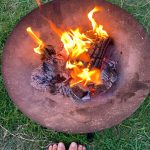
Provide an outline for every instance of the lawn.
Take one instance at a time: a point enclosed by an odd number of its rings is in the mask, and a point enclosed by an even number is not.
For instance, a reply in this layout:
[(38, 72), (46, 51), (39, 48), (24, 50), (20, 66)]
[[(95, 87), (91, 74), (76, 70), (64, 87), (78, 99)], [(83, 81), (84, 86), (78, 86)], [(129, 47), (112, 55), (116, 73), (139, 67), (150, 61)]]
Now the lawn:
[[(146, 98), (145, 101), (139, 109), (129, 118), (122, 123), (110, 129), (107, 129), (103, 131), (94, 133), (92, 137), (85, 134), (78, 134), (74, 135), (70, 134), (59, 133), (42, 127), (29, 119), (20, 112), (17, 107), (14, 106), (7, 93), (3, 84), (2, 77), (0, 73), (0, 150), (38, 150), (42, 149), (49, 143), (58, 143), (56, 142), (61, 141), (68, 145), (73, 141), (86, 145), (90, 150), (150, 150), (150, 97)], [(3, 47), (7, 38), (14, 27), (19, 21), (23, 17), (37, 6), (34, 0), (0, 0), (0, 61), (2, 58)], [(108, 0), (111, 2), (120, 6), (126, 10), (130, 13), (144, 26), (146, 31), (150, 36), (150, 0)], [(43, 0), (43, 3), (50, 1), (48, 0)]]

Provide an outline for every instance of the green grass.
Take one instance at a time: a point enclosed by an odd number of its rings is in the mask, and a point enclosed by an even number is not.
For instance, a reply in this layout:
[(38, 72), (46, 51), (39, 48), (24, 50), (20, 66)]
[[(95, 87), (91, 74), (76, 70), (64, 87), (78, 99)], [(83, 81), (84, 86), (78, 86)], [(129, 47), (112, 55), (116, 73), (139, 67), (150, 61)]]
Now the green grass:
[[(7, 94), (7, 93), (3, 84), (2, 76), (0, 74), (0, 150), (38, 150), (44, 148), (48, 143), (52, 143), (62, 141), (67, 145), (73, 141), (83, 144), (89, 147), (90, 150), (150, 150), (150, 98), (149, 96), (135, 114), (133, 114), (130, 118), (126, 120), (122, 123), (110, 129), (107, 129), (103, 131), (94, 133), (93, 141), (88, 140), (86, 134), (80, 134), (72, 135), (61, 133), (56, 132), (42, 127), (33, 122), (22, 114), (14, 105)], [(15, 26), (19, 20), (34, 8), (37, 7), (34, 0), (0, 0), (0, 60), (2, 57), (3, 47), (6, 40), (8, 36)], [(135, 16), (135, 17), (145, 28), (150, 36), (150, 0), (109, 0), (109, 1), (122, 7)], [(48, 2), (46, 0), (42, 2)]]

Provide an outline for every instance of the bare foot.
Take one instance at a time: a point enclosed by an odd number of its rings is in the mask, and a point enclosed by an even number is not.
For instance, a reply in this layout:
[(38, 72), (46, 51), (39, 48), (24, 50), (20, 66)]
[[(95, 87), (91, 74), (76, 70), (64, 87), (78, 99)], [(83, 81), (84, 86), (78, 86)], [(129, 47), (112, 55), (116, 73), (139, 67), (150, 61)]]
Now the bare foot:
[[(57, 145), (58, 144), (50, 145), (48, 149), (49, 150), (66, 150), (65, 145), (61, 142)], [(73, 141), (70, 145), (69, 150), (86, 150), (86, 148), (84, 146), (80, 145), (78, 145), (74, 142)]]
[(57, 145), (58, 144), (50, 145), (48, 149), (49, 150), (66, 150), (66, 149), (63, 143), (61, 142)]
[(86, 148), (84, 146), (80, 145), (78, 145), (74, 142), (72, 142), (69, 148), (69, 150), (86, 150)]

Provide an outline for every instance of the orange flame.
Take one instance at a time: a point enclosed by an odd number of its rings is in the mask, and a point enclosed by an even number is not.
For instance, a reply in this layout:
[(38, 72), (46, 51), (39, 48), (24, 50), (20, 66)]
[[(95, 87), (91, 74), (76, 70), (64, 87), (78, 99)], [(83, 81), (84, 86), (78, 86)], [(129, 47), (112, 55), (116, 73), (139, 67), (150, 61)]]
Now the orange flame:
[(83, 65), (84, 64), (80, 61), (78, 62), (74, 62), (74, 64), (73, 64), (68, 60), (66, 64), (66, 68), (68, 69), (72, 69), (77, 67), (76, 66), (82, 67)]
[(57, 28), (55, 24), (50, 20), (49, 20), (46, 18), (45, 18), (54, 32), (59, 36), (63, 35), (62, 34), (62, 33), (61, 29)]
[(96, 31), (96, 29), (98, 26), (96, 22), (93, 17), (93, 14), (96, 12), (100, 11), (100, 8), (96, 7), (88, 13), (88, 17), (92, 24), (93, 30)]
[(39, 8), (40, 6), (41, 8), (41, 1), (40, 0), (36, 0), (36, 2)]
[(28, 33), (32, 38), (38, 45), (38, 47), (34, 48), (35, 53), (42, 54), (44, 53), (45, 44), (44, 43), (37, 35), (33, 32), (31, 27), (28, 27), (26, 30)]
[[(89, 69), (89, 66), (90, 62), (87, 63), (83, 58), (81, 61), (80, 59), (80, 56), (84, 56), (84, 58), (89, 54), (87, 53), (93, 41), (93, 40), (88, 37), (77, 28), (78, 29), (62, 32), (61, 37), (61, 41), (63, 42), (64, 46), (65, 49), (68, 56), (68, 60), (66, 64), (66, 69), (68, 69), (70, 70), (70, 74), (72, 78), (70, 85), (71, 87), (76, 85), (77, 84), (82, 83), (83, 86), (85, 86), (89, 83), (91, 82), (95, 84), (96, 85), (98, 85), (102, 83), (101, 78), (101, 74), (99, 69)], [(93, 16), (94, 13), (100, 11), (100, 8), (96, 7), (88, 13), (88, 17), (91, 22), (93, 28), (93, 32), (100, 38), (107, 38), (108, 36), (107, 32), (104, 30), (102, 25), (98, 25), (94, 19)], [(84, 64), (88, 64), (88, 66), (86, 65), (82, 65)], [(75, 60), (79, 60), (79, 62)]]
[(100, 70), (98, 69), (91, 69), (91, 70), (88, 68), (82, 68), (82, 69), (76, 66), (75, 68), (74, 66), (74, 71), (71, 72), (71, 76), (72, 78), (70, 86), (72, 87), (79, 83), (81, 83), (85, 86), (89, 83), (91, 83), (89, 82), (96, 84), (94, 85), (98, 85), (102, 83), (100, 74)]
[(86, 36), (86, 35), (80, 32), (79, 28), (75, 29), (77, 30), (70, 30), (70, 32), (64, 32), (61, 37), (61, 41), (63, 42), (64, 46), (65, 49), (68, 55), (72, 58), (76, 58), (80, 55), (85, 52), (87, 52), (89, 47), (92, 42), (93, 41)]
[(93, 16), (94, 13), (100, 11), (101, 9), (97, 7), (96, 7), (88, 13), (88, 17), (92, 24), (93, 30), (93, 31), (97, 33), (98, 36), (103, 38), (107, 38), (108, 36), (107, 32), (104, 30), (102, 25), (98, 25), (94, 19)]

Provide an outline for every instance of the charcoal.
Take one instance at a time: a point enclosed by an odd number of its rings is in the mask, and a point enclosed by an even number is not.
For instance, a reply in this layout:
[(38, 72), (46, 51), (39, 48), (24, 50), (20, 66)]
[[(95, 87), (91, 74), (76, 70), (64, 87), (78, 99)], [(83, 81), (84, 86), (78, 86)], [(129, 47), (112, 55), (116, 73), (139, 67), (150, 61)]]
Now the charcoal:
[(71, 93), (70, 92), (71, 96), (75, 102), (82, 102), (81, 98), (80, 98), (72, 92)]
[(44, 65), (45, 67), (42, 65), (37, 68), (32, 72), (31, 77), (31, 85), (35, 88), (39, 90), (46, 90), (50, 88), (50, 83), (55, 76), (54, 69), (54, 67), (53, 66), (49, 64), (48, 68), (47, 65)]
[(84, 96), (80, 99), (83, 99), (81, 100), (85, 102), (90, 100), (91, 98), (90, 92), (88, 91), (87, 91), (85, 96)]
[(51, 58), (52, 55), (56, 55), (56, 52), (53, 46), (51, 45), (47, 45), (45, 49), (44, 54), (47, 59)]
[(46, 60), (48, 61), (44, 61), (42, 65), (41, 65), (32, 72), (31, 79), (31, 85), (37, 89), (40, 90), (46, 90), (51, 88), (51, 86), (53, 86), (55, 79), (56, 75), (56, 71), (55, 71), (56, 69), (52, 61), (50, 60)]
[(81, 99), (82, 97), (86, 95), (85, 92), (87, 91), (82, 90), (84, 89), (79, 86), (80, 85), (76, 85), (72, 87), (72, 91), (77, 97)]
[(56, 78), (57, 82), (57, 83), (61, 83), (67, 79), (63, 76), (59, 74), (57, 74), (55, 78)]
[(47, 45), (44, 50), (44, 54), (42, 55), (41, 56), (41, 60), (44, 61), (50, 59), (51, 59), (52, 56), (56, 55), (56, 52), (53, 46), (51, 45)]
[(79, 103), (83, 103), (91, 100), (91, 99), (90, 95), (87, 95), (81, 98), (77, 96), (74, 92), (71, 91), (70, 95), (71, 93), (71, 96), (75, 102)]
[(82, 90), (84, 89), (79, 86), (77, 85), (71, 88), (71, 91), (72, 89), (71, 94), (72, 98), (77, 102), (86, 102), (90, 100), (91, 100), (90, 92), (88, 91)]
[(106, 38), (108, 39), (104, 39), (100, 41), (98, 41), (96, 45), (91, 48), (93, 49), (91, 49), (89, 54), (92, 60), (90, 67), (91, 68), (95, 67), (100, 69), (101, 68), (103, 59), (107, 50), (107, 48), (111, 40), (110, 38)]
[(53, 56), (51, 59), (52, 63), (55, 67), (55, 70), (57, 74), (63, 74), (65, 71), (66, 73), (66, 71), (65, 67), (66, 63), (63, 57), (59, 56)]
[(71, 89), (69, 85), (65, 85), (64, 83), (59, 83), (61, 84), (57, 84), (58, 93), (59, 93), (67, 97), (70, 97), (71, 95)]
[[(56, 64), (55, 65), (53, 60), (57, 57), (54, 57), (54, 59), (52, 58), (43, 62), (43, 64), (41, 65), (32, 72), (31, 79), (31, 85), (35, 88), (39, 90), (48, 90), (53, 94), (61, 93), (61, 94), (66, 96), (70, 96), (70, 90), (69, 84), (64, 84), (64, 83), (67, 79), (68, 75), (67, 74), (63, 69), (64, 72), (62, 73), (59, 71)], [(59, 73), (58, 75), (58, 71)]]
[(42, 67), (44, 68), (42, 68), (44, 72), (44, 73), (50, 75), (48, 74), (54, 72), (55, 68), (47, 61), (48, 62), (43, 62)]
[(104, 92), (111, 88), (113, 84), (114, 83), (116, 82), (118, 78), (117, 71), (117, 62), (113, 61), (109, 59), (104, 58), (102, 68), (103, 68), (101, 73), (102, 75), (102, 79), (103, 83), (101, 87), (98, 88)]
[(54, 95), (58, 94), (57, 93), (57, 86), (56, 85), (51, 83), (50, 86), (50, 93)]
[(55, 65), (58, 64), (58, 60), (55, 58), (53, 58), (53, 62)]
[(104, 82), (105, 88), (105, 90), (107, 90), (111, 88), (113, 84), (111, 83), (113, 82), (106, 81)]

